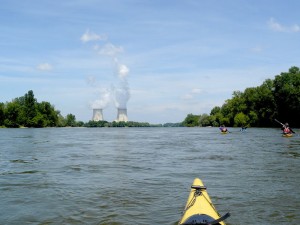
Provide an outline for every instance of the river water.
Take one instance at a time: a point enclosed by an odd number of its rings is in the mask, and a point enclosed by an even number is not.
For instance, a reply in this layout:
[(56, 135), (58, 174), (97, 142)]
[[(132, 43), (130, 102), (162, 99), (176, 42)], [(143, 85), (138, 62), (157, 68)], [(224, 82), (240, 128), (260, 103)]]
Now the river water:
[(187, 199), (192, 181), (196, 177), (202, 179), (213, 202), (220, 214), (231, 213), (231, 217), (226, 220), (228, 225), (256, 224), (260, 225), (277, 224), (300, 224), (300, 135), (289, 138), (281, 137), (280, 129), (249, 128), (243, 133), (236, 128), (231, 128), (231, 133), (224, 135), (220, 134), (217, 128), (47, 128), (45, 129), (0, 129), (0, 224), (50, 224), (143, 225), (175, 225), (180, 218)]

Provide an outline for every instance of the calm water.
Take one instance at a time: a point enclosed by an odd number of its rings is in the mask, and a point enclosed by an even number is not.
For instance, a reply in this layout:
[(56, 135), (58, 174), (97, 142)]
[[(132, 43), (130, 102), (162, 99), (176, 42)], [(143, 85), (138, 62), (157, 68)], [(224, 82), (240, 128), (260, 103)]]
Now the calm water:
[(147, 225), (153, 224), (174, 225), (178, 222), (187, 199), (191, 183), (195, 177), (201, 178), (206, 186), (214, 204), (221, 214), (231, 212), (231, 217), (226, 220), (228, 225), (249, 224), (267, 225), (272, 224), (298, 224), (300, 220), (300, 135), (289, 138), (280, 137), (280, 129), (249, 129), (243, 133), (236, 129), (231, 129), (232, 133), (225, 135), (220, 135), (217, 128), (51, 128), (47, 129), (0, 129), (0, 224), (54, 224)]

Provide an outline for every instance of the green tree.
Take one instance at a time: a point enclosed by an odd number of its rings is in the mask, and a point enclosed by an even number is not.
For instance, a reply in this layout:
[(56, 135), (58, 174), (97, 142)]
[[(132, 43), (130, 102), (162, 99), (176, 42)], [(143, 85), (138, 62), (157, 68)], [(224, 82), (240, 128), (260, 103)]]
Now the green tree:
[(68, 114), (66, 117), (66, 124), (64, 125), (74, 127), (76, 126), (76, 119), (75, 115), (71, 114)]
[(84, 125), (84, 126), (89, 127), (106, 127), (108, 126), (108, 122), (106, 121), (94, 121), (90, 120), (89, 122)]
[[(44, 122), (44, 126), (49, 127), (54, 127), (58, 125), (59, 116), (58, 118), (58, 116), (59, 112), (55, 110), (54, 106), (53, 106), (48, 102), (43, 101), (43, 102), (37, 104), (37, 109), (39, 113), (40, 114), (42, 115)], [(39, 117), (41, 116), (39, 115), (38, 115)]]
[(300, 126), (300, 103), (299, 105), (300, 99), (300, 72), (298, 67), (291, 67), (288, 72), (279, 74), (275, 77), (274, 84), (274, 96), (277, 108), (278, 116), (280, 120), (285, 121), (289, 120), (295, 126)]
[(48, 123), (48, 122), (41, 113), (38, 112), (34, 118), (32, 119), (31, 120), (31, 124), (33, 127), (40, 128), (47, 127)]
[(82, 121), (77, 121), (76, 124), (77, 127), (83, 127), (84, 126), (84, 122)]
[(218, 106), (216, 106), (211, 110), (210, 115), (215, 115), (217, 113), (221, 112), (221, 108)]
[(205, 126), (209, 126), (211, 123), (210, 122), (209, 115), (207, 114), (203, 114), (199, 116), (199, 126), (203, 126), (201, 127)]
[(219, 124), (216, 120), (216, 116), (215, 115), (211, 115), (210, 114), (209, 119), (211, 126), (215, 127), (219, 126)]
[(20, 105), (15, 101), (13, 101), (8, 103), (7, 102), (4, 113), (5, 117), (4, 124), (6, 127), (15, 128), (19, 127), (19, 125), (17, 121), (18, 120), (18, 116), (20, 109)]
[(214, 115), (215, 117), (215, 123), (216, 121), (215, 125), (218, 126), (223, 125), (223, 124), (227, 126), (228, 124), (229, 126), (229, 119), (225, 118), (221, 111), (219, 112)]
[(247, 126), (248, 126), (249, 118), (248, 116), (241, 112), (237, 114), (236, 114), (234, 118), (234, 126), (242, 127)]
[(76, 119), (74, 115), (70, 114), (65, 118), (61, 115), (59, 111), (54, 108), (49, 102), (44, 101), (40, 103), (35, 99), (34, 94), (32, 90), (31, 90), (23, 96), (14, 99), (13, 101), (4, 103), (0, 103), (0, 126), (11, 127), (18, 127), (22, 126), (29, 127), (43, 127), (66, 126), (83, 126), (84, 122), (76, 122)]
[(249, 125), (252, 126), (259, 126), (258, 120), (258, 116), (256, 112), (255, 111), (251, 111), (248, 113), (249, 117)]
[(223, 105), (222, 105), (220, 113), (217, 114), (217, 118), (219, 125), (225, 124), (224, 125), (228, 126), (233, 124), (234, 112), (234, 107), (233, 100), (231, 99), (227, 99)]
[(269, 79), (268, 79), (263, 82), (263, 84), (255, 88), (250, 88), (246, 89), (244, 93), (244, 97), (248, 107), (248, 110), (244, 112), (249, 115), (251, 111), (256, 113), (256, 115), (259, 115), (256, 121), (252, 121), (251, 125), (270, 126), (272, 125), (274, 117), (274, 115), (276, 112), (276, 105), (274, 100), (273, 91), (273, 81)]
[(224, 124), (228, 126), (228, 125), (232, 126), (234, 123), (234, 119), (235, 115), (241, 112), (245, 112), (247, 110), (247, 106), (243, 97), (243, 93), (239, 91), (235, 91), (233, 92), (233, 96), (232, 98), (225, 101), (225, 104), (222, 105), (221, 110), (223, 117), (220, 121), (220, 124)]
[(37, 114), (36, 103), (37, 102), (35, 98), (32, 90), (31, 90), (26, 94), (25, 94), (24, 98), (25, 106), (24, 104), (25, 109), (25, 113), (27, 117), (27, 120), (25, 124), (24, 125), (28, 127), (35, 127), (34, 118)]
[(199, 126), (199, 117), (198, 115), (188, 114), (184, 121), (183, 122), (184, 126), (190, 127)]
[[(231, 99), (227, 99), (221, 107), (215, 106), (211, 111), (209, 118), (210, 124), (217, 126), (223, 124), (227, 126), (234, 126), (243, 125), (243, 123), (253, 126), (262, 126), (267, 127), (274, 126), (274, 119), (276, 118), (282, 121), (286, 121), (288, 120), (292, 123), (294, 127), (300, 127), (300, 71), (298, 67), (291, 67), (289, 71), (276, 76), (274, 80), (268, 79), (264, 81), (262, 85), (255, 87), (246, 88), (244, 92), (238, 91), (234, 91)], [(193, 124), (192, 117), (187, 116), (185, 125)]]
[(4, 110), (5, 106), (4, 103), (0, 103), (0, 126), (3, 126), (4, 124), (5, 116), (4, 112), (5, 108)]

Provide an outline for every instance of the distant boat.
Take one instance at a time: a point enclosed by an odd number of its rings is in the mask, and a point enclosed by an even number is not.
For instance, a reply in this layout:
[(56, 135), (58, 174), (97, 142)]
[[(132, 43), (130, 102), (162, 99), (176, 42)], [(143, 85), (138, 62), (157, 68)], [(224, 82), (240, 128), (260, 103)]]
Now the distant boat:
[(241, 127), (240, 131), (242, 132), (246, 131), (247, 127)]

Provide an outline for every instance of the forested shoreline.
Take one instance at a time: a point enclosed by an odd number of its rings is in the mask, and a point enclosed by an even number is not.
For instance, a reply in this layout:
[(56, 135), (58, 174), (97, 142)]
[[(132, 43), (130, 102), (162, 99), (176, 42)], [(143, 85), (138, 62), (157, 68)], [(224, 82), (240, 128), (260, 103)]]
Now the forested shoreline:
[(55, 107), (48, 102), (44, 101), (39, 103), (35, 98), (32, 90), (31, 90), (23, 96), (15, 98), (10, 102), (0, 103), (0, 127), (14, 128), (25, 127), (34, 127), (38, 128), (47, 127), (55, 127), (76, 126), (80, 126), (83, 122), (76, 122), (75, 116), (73, 114), (69, 114), (64, 118), (60, 113), (60, 111), (55, 109)]
[(279, 125), (275, 121), (275, 119), (285, 122), (289, 122), (292, 127), (300, 127), (300, 73), (299, 68), (294, 66), (290, 68), (288, 72), (283, 72), (279, 75), (276, 75), (274, 79), (268, 79), (264, 81), (262, 85), (255, 87), (251, 87), (247, 88), (243, 91), (234, 91), (231, 99), (227, 99), (221, 107), (216, 106), (211, 110), (210, 114), (204, 114), (198, 115), (188, 114), (183, 123), (184, 126), (192, 127), (193, 126), (219, 126), (223, 124), (226, 126), (235, 127), (240, 127), (244, 126), (253, 127), (274, 127)]
[(276, 118), (281, 121), (288, 122), (294, 127), (300, 127), (300, 72), (299, 68), (294, 66), (290, 68), (288, 72), (283, 72), (279, 75), (276, 75), (274, 79), (266, 79), (261, 86), (247, 88), (243, 91), (234, 91), (231, 99), (227, 99), (222, 106), (216, 106), (211, 110), (210, 114), (202, 114), (198, 115), (188, 114), (183, 122), (160, 124), (151, 124), (147, 122), (135, 122), (131, 121), (127, 122), (89, 121), (85, 123), (81, 121), (76, 121), (76, 116), (70, 113), (65, 118), (60, 114), (62, 113), (47, 101), (39, 102), (37, 101), (32, 90), (28, 91), (24, 96), (15, 98), (10, 102), (0, 103), (0, 127), (4, 128), (36, 127), (34, 128), (51, 127), (175, 127), (184, 126), (188, 127), (201, 126), (212, 126), (216, 127), (222, 125), (233, 127), (274, 127), (279, 125), (274, 122)]
[(59, 110), (56, 110), (55, 107), (48, 102), (44, 101), (42, 102), (38, 102), (34, 95), (33, 91), (31, 90), (23, 96), (15, 98), (11, 102), (1, 103), (0, 101), (0, 128), (30, 128), (59, 127), (160, 127), (181, 126), (181, 123), (152, 124), (145, 122), (135, 122), (131, 121), (125, 122), (120, 122), (112, 121), (114, 122), (102, 121), (89, 121), (85, 123), (81, 121), (76, 121), (76, 116), (70, 113), (65, 117), (62, 116)]

